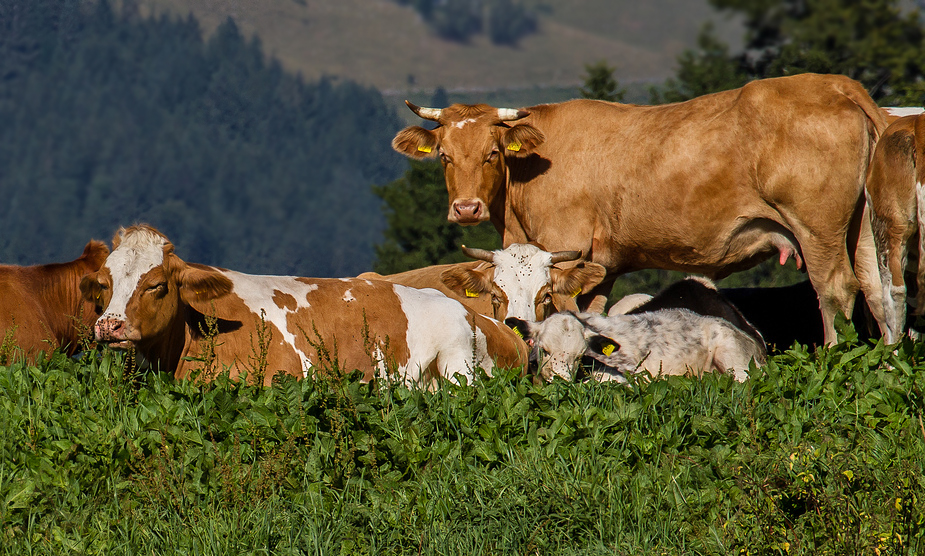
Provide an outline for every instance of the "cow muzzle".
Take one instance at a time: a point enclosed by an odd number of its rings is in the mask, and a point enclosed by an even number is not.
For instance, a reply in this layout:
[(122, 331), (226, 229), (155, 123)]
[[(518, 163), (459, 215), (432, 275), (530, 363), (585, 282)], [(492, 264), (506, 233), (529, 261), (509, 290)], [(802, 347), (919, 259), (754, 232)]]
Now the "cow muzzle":
[(124, 319), (112, 318), (99, 318), (94, 326), (94, 331), (97, 341), (107, 343), (110, 347), (117, 348), (126, 348), (131, 347), (132, 342), (126, 338), (127, 324)]
[(477, 224), (489, 218), (488, 210), (484, 203), (478, 199), (466, 199), (462, 200), (457, 200), (452, 203), (449, 213), (448, 220), (459, 224), (466, 225)]

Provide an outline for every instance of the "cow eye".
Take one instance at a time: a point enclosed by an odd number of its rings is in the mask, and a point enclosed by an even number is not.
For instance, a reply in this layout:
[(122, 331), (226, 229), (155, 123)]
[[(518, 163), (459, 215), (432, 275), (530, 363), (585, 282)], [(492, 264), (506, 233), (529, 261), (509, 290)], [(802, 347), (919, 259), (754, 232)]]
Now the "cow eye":
[(109, 288), (108, 284), (102, 283), (98, 283), (99, 286), (101, 290), (105, 290), (109, 289)]
[(440, 154), (441, 161), (445, 164), (451, 164), (451, 160), (445, 153), (441, 151)]
[(494, 162), (498, 159), (499, 155), (499, 150), (495, 147), (489, 155), (486, 161), (487, 162), (493, 163)]
[(166, 283), (159, 283), (148, 287), (146, 291), (152, 293), (156, 293), (165, 289), (166, 289)]

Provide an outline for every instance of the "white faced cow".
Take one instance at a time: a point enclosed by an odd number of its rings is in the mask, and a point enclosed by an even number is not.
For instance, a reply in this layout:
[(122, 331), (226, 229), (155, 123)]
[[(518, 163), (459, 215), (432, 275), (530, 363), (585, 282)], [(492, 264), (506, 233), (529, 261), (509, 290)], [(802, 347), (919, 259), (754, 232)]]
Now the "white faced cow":
[[(96, 303), (102, 314), (94, 326), (97, 340), (121, 348), (134, 347), (161, 370), (174, 373), (177, 378), (186, 377), (203, 363), (198, 361), (212, 349), (217, 372), (227, 368), (234, 379), (244, 372), (263, 374), (263, 384), (269, 384), (275, 374), (286, 373), (302, 377), (336, 361), (342, 370), (363, 369), (366, 380), (393, 370), (404, 381), (429, 381), (440, 376), (451, 378), (457, 372), (470, 377), (476, 365), (490, 372), (493, 365), (511, 368), (527, 364), (527, 345), (506, 326), (476, 313), (434, 290), (420, 290), (386, 282), (356, 279), (319, 279), (282, 276), (256, 276), (181, 261), (167, 238), (151, 227), (139, 226), (120, 230), (113, 241), (113, 251), (98, 272), (85, 277), (80, 286), (85, 298)], [(210, 330), (208, 316), (218, 318)]]
[(467, 256), (484, 262), (437, 265), (386, 276), (373, 273), (363, 273), (357, 278), (380, 279), (417, 288), (434, 288), (458, 300), (477, 312), (497, 319), (516, 318), (540, 321), (553, 312), (565, 310), (579, 310), (575, 300), (578, 295), (589, 292), (605, 278), (606, 270), (599, 264), (581, 261), (575, 266), (560, 269), (559, 264), (580, 259), (581, 253), (572, 251), (551, 253), (529, 244), (513, 244), (505, 249), (492, 251), (461, 247)]
[(835, 340), (834, 318), (838, 310), (850, 316), (859, 285), (879, 323), (884, 319), (874, 243), (861, 194), (875, 143), (886, 126), (885, 116), (858, 82), (839, 75), (803, 74), (752, 82), (739, 89), (710, 94), (686, 102), (654, 106), (629, 105), (591, 100), (575, 100), (518, 110), (458, 104), (442, 109), (409, 107), (421, 117), (440, 124), (434, 131), (415, 126), (400, 131), (393, 140), (393, 148), (413, 158), (440, 157), (450, 197), (448, 219), (464, 225), (490, 220), (503, 236), (503, 244), (535, 242), (551, 250), (579, 250), (606, 268), (609, 277), (579, 303), (600, 312), (617, 274), (648, 268), (672, 269), (719, 278), (776, 255), (783, 260), (793, 255), (804, 262), (819, 299), (827, 343)]

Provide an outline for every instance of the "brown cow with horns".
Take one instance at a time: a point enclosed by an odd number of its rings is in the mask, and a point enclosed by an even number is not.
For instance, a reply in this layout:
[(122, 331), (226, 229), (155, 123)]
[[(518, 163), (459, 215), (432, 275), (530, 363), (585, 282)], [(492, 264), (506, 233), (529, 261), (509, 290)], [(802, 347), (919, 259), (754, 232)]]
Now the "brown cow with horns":
[(467, 225), (490, 219), (503, 237), (503, 244), (535, 242), (551, 250), (580, 250), (608, 270), (608, 277), (596, 288), (593, 308), (597, 309), (618, 274), (646, 268), (674, 269), (718, 278), (750, 267), (774, 255), (803, 262), (820, 300), (826, 342), (835, 341), (834, 317), (838, 310), (850, 315), (859, 285), (879, 323), (883, 323), (883, 305), (872, 235), (862, 196), (868, 166), (876, 141), (886, 125), (884, 115), (859, 83), (844, 76), (806, 74), (751, 82), (742, 88), (707, 95), (674, 105), (640, 106), (581, 99), (518, 110), (458, 104), (442, 109), (410, 107), (418, 116), (441, 124), (432, 131), (415, 125), (397, 133), (392, 147), (413, 158), (440, 157), (450, 196), (448, 220)]

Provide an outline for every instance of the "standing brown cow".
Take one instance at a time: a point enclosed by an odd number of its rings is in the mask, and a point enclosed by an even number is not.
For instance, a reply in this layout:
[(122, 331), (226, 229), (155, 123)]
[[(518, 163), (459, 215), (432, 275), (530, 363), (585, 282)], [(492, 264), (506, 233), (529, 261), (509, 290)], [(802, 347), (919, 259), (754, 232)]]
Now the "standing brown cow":
[(898, 341), (904, 331), (906, 316), (906, 291), (904, 271), (912, 237), (918, 232), (916, 281), (917, 289), (915, 315), (922, 315), (925, 310), (925, 231), (925, 153), (925, 115), (912, 115), (897, 119), (886, 130), (877, 145), (868, 176), (867, 191), (878, 254), (879, 266), (884, 293), (883, 298), (888, 331), (886, 338), (888, 342)]
[(108, 247), (102, 242), (90, 240), (79, 258), (71, 262), (29, 266), (0, 265), (0, 334), (10, 334), (13, 344), (19, 349), (26, 360), (32, 363), (40, 351), (48, 352), (60, 347), (69, 354), (75, 353), (79, 346), (81, 324), (88, 331), (98, 316), (92, 303), (83, 300), (79, 287), (82, 277), (99, 269), (109, 253)]
[[(850, 315), (860, 284), (875, 316), (882, 322), (882, 302), (874, 246), (861, 195), (873, 147), (886, 124), (883, 114), (859, 83), (844, 76), (807, 74), (755, 81), (739, 89), (710, 94), (686, 102), (646, 107), (582, 99), (520, 110), (500, 109), (485, 105), (453, 105), (442, 110), (410, 106), (420, 117), (440, 123), (434, 131), (415, 126), (401, 130), (393, 140), (395, 150), (415, 158), (440, 156), (450, 196), (448, 219), (466, 225), (490, 219), (503, 237), (503, 244), (535, 242), (550, 250), (580, 250), (608, 270), (608, 278), (593, 293), (606, 295), (617, 274), (647, 268), (662, 268), (721, 277), (778, 254), (782, 262), (791, 256), (804, 261), (820, 301), (827, 343), (835, 340), (834, 318), (838, 310)], [(848, 250), (855, 256), (854, 269)]]

